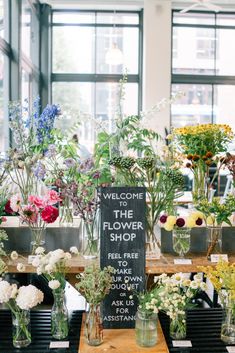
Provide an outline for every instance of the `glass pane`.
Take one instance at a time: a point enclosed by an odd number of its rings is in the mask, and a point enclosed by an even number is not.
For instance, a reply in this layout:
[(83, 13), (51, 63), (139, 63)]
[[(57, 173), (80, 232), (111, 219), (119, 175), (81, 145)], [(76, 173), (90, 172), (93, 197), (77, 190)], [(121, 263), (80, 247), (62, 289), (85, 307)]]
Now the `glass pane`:
[(235, 35), (235, 30), (225, 29), (218, 29), (217, 32), (217, 44), (216, 69), (216, 73), (222, 75), (235, 75), (235, 39), (234, 41)]
[[(117, 116), (118, 112), (119, 92), (119, 83), (80, 83), (74, 82), (72, 83), (64, 82), (62, 83), (53, 83), (52, 90), (53, 98), (53, 102), (60, 104), (62, 110), (63, 116), (57, 125), (63, 129), (67, 130), (75, 126), (76, 123), (80, 121), (81, 123), (76, 132), (79, 137), (79, 141), (83, 147), (83, 153), (86, 148), (91, 152), (93, 151), (98, 126), (102, 125), (106, 129), (111, 132), (115, 128), (114, 120)], [(128, 115), (131, 114), (137, 114), (138, 106), (138, 85), (130, 83), (125, 85), (125, 99), (123, 107), (123, 113)]]
[(217, 23), (218, 25), (231, 26), (235, 26), (235, 14), (231, 14), (227, 13), (228, 14), (217, 14)]
[(174, 50), (173, 61), (173, 73), (182, 74), (214, 74), (215, 41), (214, 37), (215, 33), (214, 29), (202, 28), (179, 28), (174, 28), (173, 39), (173, 46)]
[(214, 14), (202, 13), (186, 13), (182, 14), (178, 12), (174, 12), (173, 17), (173, 21), (174, 23), (189, 24), (201, 24), (214, 25), (215, 23), (215, 16)]
[(22, 70), (21, 75), (21, 98), (22, 104), (26, 98), (30, 104), (30, 77), (29, 73), (28, 73), (24, 70)]
[(73, 24), (92, 23), (96, 22), (95, 21), (95, 13), (83, 12), (53, 12), (53, 23)]
[(64, 73), (94, 73), (94, 47), (95, 49), (94, 40), (94, 28), (84, 27), (77, 27), (73, 26), (69, 27), (66, 26), (62, 27), (53, 27), (53, 72)]
[(0, 54), (0, 152), (5, 151), (7, 144), (8, 135), (7, 130), (7, 119), (4, 119), (4, 93), (5, 95), (4, 88), (5, 88), (4, 85), (5, 84), (4, 79), (4, 56), (1, 51)]
[(118, 13), (114, 11), (113, 13), (103, 13), (98, 12), (97, 15), (97, 23), (110, 24), (139, 24), (139, 15), (135, 13)]
[(227, 124), (231, 126), (234, 132), (235, 130), (235, 120), (234, 116), (235, 106), (235, 86), (219, 85), (215, 86), (214, 87), (214, 112), (215, 122), (218, 123)]
[[(138, 35), (138, 28), (123, 28), (113, 27), (109, 28), (97, 28), (97, 73), (122, 74), (127, 69), (128, 74), (138, 74), (138, 52), (139, 48)], [(121, 52), (117, 53), (118, 57), (117, 61), (120, 56), (120, 60), (121, 64), (112, 64), (116, 59), (116, 54), (112, 61), (108, 60), (108, 56), (110, 52), (114, 47), (118, 48)]]
[(182, 85), (178, 84), (171, 87), (174, 94), (178, 91), (182, 91), (186, 94), (171, 105), (171, 125), (174, 127), (182, 127), (188, 125), (210, 123), (212, 119), (212, 85), (191, 85), (193, 84), (186, 85)]
[(3, 39), (4, 37), (4, 0), (0, 0), (0, 35)]
[(26, 0), (23, 0), (22, 3), (22, 7), (21, 26), (21, 49), (26, 56), (30, 57), (31, 49), (30, 51), (31, 33), (31, 10)]

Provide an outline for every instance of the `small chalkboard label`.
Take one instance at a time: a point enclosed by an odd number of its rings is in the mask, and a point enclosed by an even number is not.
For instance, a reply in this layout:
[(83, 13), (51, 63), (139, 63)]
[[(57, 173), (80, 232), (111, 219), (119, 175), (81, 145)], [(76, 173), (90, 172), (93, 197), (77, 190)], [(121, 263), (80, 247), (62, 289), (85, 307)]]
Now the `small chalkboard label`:
[(108, 187), (101, 189), (101, 245), (100, 264), (102, 268), (109, 265), (113, 266), (116, 269), (110, 294), (106, 297), (103, 303), (103, 323), (105, 328), (130, 328), (134, 327), (137, 304), (135, 296), (132, 298), (133, 291), (143, 291), (145, 283), (145, 224), (146, 202), (146, 195), (145, 188), (139, 187)]

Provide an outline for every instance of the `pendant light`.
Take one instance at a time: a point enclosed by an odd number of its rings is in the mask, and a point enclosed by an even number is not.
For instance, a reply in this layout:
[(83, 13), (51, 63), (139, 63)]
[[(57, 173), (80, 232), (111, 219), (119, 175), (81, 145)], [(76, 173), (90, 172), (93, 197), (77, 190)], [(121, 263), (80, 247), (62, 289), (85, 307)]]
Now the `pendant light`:
[[(118, 46), (116, 41), (114, 40), (112, 40), (111, 46), (106, 53), (105, 58), (105, 63), (109, 65), (119, 65), (123, 63), (123, 58), (124, 60), (123, 54), (119, 47)], [(117, 35), (116, 34), (116, 25), (115, 21), (116, 15), (116, 11), (114, 11), (114, 18), (113, 23), (112, 38), (115, 39), (116, 39)]]

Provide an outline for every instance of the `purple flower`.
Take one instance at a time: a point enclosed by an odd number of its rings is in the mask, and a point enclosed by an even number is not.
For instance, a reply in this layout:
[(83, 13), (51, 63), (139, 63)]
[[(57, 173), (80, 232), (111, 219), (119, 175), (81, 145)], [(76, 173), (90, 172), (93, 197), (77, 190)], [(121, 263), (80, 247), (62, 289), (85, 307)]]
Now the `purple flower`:
[(44, 164), (43, 164), (39, 161), (38, 161), (35, 167), (32, 168), (34, 175), (38, 178), (36, 179), (41, 179), (41, 180), (45, 178), (46, 172)]
[(48, 144), (48, 148), (46, 152), (45, 151), (45, 156), (49, 158), (55, 157), (57, 153), (56, 148), (57, 147), (53, 144), (50, 144), (49, 146)]
[(64, 160), (64, 164), (65, 164), (67, 168), (71, 168), (74, 167), (76, 162), (75, 161), (73, 158), (68, 158)]
[(93, 175), (93, 179), (99, 179), (101, 175), (102, 174), (98, 171), (96, 171)]

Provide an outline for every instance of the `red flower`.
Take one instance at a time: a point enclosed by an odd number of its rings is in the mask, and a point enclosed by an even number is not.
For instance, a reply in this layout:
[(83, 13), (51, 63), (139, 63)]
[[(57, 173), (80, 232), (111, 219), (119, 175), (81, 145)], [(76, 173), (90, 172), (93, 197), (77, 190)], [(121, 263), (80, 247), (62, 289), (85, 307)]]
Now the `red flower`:
[(13, 214), (14, 212), (11, 207), (11, 205), (10, 207), (11, 202), (12, 201), (8, 200), (5, 205), (5, 212), (8, 214)]
[(166, 224), (167, 219), (167, 215), (162, 215), (160, 218), (160, 222), (164, 224), (165, 222)]
[(179, 227), (183, 227), (185, 224), (185, 220), (182, 218), (178, 218), (176, 221), (176, 225)]
[(56, 207), (50, 206), (46, 206), (44, 210), (41, 212), (41, 216), (43, 220), (47, 223), (53, 223), (57, 218), (59, 214), (58, 209)]
[(198, 218), (195, 223), (197, 223), (195, 224), (199, 226), (202, 225), (203, 221), (201, 218), (200, 218)]

